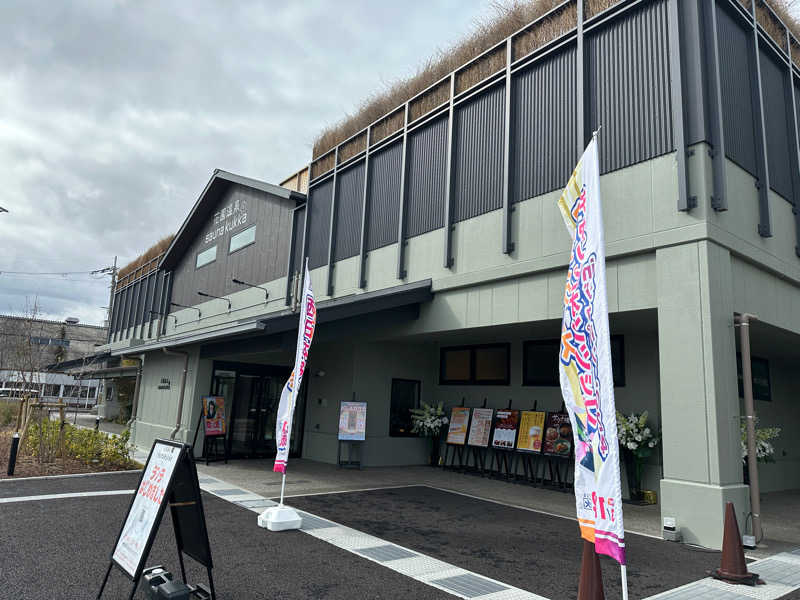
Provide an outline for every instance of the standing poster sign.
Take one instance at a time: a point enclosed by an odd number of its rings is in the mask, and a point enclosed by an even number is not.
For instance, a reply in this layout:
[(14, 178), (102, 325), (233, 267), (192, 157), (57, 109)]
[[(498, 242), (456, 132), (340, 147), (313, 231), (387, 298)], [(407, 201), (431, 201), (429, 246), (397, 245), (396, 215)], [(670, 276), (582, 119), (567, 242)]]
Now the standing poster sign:
[(517, 450), (531, 452), (541, 453), (544, 431), (545, 413), (540, 411), (522, 411), (520, 419), (519, 434), (517, 445)]
[(451, 415), (448, 432), (446, 440), (446, 444), (465, 446), (469, 420), (470, 409), (465, 407), (453, 407), (451, 411)]
[(563, 412), (558, 412), (556, 413), (547, 413), (545, 421), (545, 428), (543, 446), (543, 453), (552, 456), (568, 457), (572, 454), (573, 440), (573, 432), (569, 413)]
[(510, 450), (514, 450), (519, 420), (519, 410), (502, 410), (500, 409), (495, 412), (494, 425), (494, 434), (492, 438), (492, 447), (497, 449)]
[(626, 588), (624, 565), (626, 564), (616, 419), (609, 332), (605, 264), (605, 249), (600, 188), (598, 146), (595, 132), (557, 204), (573, 241), (564, 297), (559, 366), (562, 395), (571, 420), (574, 436), (575, 468), (574, 485), (577, 515), (582, 537), (595, 545), (596, 552), (610, 556), (623, 565), (623, 592)]
[(482, 447), (484, 448), (488, 447), (493, 414), (493, 409), (487, 408), (475, 408), (473, 411), (472, 419), (469, 431), (468, 441), (467, 442), (469, 446)]
[(97, 597), (101, 597), (114, 564), (121, 569), (133, 582), (130, 598), (134, 597), (149, 553), (165, 511), (169, 505), (182, 575), (185, 582), (186, 578), (183, 554), (188, 555), (206, 567), (209, 579), (211, 598), (216, 599), (211, 571), (213, 566), (204, 513), (195, 463), (191, 455), (191, 446), (176, 441), (156, 439), (153, 444), (134, 496), (114, 545), (109, 566)]
[(204, 430), (206, 437), (222, 435), (226, 435), (226, 425), (224, 409), (224, 397), (218, 396), (207, 396), (202, 398), (203, 404)]
[(365, 441), (367, 403), (363, 402), (342, 402), (340, 408), (340, 413), (338, 435), (338, 439), (344, 441)]

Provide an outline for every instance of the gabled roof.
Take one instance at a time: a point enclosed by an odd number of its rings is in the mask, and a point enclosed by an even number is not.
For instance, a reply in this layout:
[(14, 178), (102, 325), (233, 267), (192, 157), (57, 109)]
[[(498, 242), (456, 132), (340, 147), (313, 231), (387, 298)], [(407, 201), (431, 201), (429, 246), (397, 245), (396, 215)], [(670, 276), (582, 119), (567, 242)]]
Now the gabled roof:
[(306, 195), (269, 183), (216, 169), (185, 220), (178, 231), (159, 264), (159, 268), (168, 270), (174, 268), (199, 231), (204, 227), (221, 197), (229, 188), (231, 184), (237, 184), (255, 189), (288, 200), (300, 203), (306, 200)]

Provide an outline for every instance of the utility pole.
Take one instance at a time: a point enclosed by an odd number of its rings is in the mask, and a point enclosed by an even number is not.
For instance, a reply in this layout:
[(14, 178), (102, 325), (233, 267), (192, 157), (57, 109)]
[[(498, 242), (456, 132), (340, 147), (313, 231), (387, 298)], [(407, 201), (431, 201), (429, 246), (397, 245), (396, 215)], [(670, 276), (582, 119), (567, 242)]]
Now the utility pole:
[(91, 272), (91, 274), (110, 274), (111, 276), (110, 292), (107, 317), (106, 323), (107, 323), (108, 334), (107, 341), (110, 341), (111, 331), (111, 318), (113, 310), (115, 290), (118, 270), (117, 265), (118, 256), (115, 256), (113, 266), (100, 269)]

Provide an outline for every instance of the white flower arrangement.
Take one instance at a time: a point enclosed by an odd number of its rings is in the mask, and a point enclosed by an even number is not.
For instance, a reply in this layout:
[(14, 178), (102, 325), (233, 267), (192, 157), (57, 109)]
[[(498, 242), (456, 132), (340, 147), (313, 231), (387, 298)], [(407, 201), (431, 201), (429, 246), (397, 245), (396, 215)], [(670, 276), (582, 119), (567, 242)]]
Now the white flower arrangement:
[[(774, 462), (773, 455), (775, 451), (773, 444), (769, 441), (779, 437), (782, 429), (776, 426), (771, 428), (758, 428), (755, 430), (756, 444), (756, 453), (757, 461), (766, 463)], [(742, 461), (746, 463), (747, 457), (747, 438), (746, 423), (743, 419), (740, 426), (740, 448)]]
[(448, 424), (449, 420), (445, 415), (442, 402), (437, 405), (430, 405), (421, 401), (421, 408), (410, 410), (412, 422), (412, 432), (427, 437), (438, 437), (444, 425)]
[(647, 424), (648, 412), (646, 411), (640, 414), (632, 413), (627, 416), (617, 411), (617, 424), (619, 444), (625, 450), (631, 451), (639, 457), (644, 457), (649, 456), (660, 441), (660, 436), (656, 433), (655, 435)]

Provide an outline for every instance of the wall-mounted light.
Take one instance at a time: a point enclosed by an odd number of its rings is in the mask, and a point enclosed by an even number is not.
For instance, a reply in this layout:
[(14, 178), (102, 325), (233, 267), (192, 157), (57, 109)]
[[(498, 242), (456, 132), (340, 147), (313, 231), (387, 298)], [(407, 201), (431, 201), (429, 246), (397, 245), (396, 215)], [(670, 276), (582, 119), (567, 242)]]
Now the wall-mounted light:
[[(185, 309), (189, 309), (197, 311), (198, 315), (198, 320), (202, 315), (200, 309), (196, 308), (196, 307), (184, 305), (174, 302), (170, 302), (170, 305), (176, 307)], [(176, 321), (177, 323), (177, 318)]]
[(327, 373), (323, 370), (319, 370), (315, 372), (315, 375), (318, 377), (324, 377), (326, 374)]
[(253, 284), (240, 280), (236, 278), (232, 278), (232, 282), (239, 285), (243, 285), (248, 287), (260, 289), (265, 291), (265, 302), (269, 297), (269, 291), (265, 288), (261, 286)]
[(222, 297), (217, 296), (201, 291), (197, 291), (197, 294), (201, 296), (216, 299), (222, 300), (228, 303), (228, 311), (232, 310), (231, 309), (231, 302), (229, 299)]

